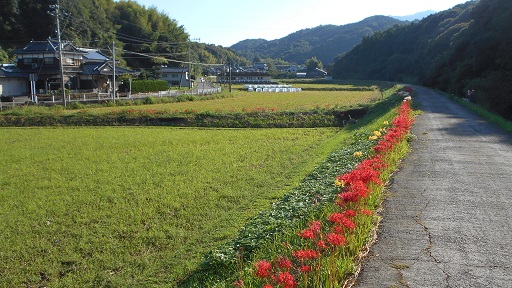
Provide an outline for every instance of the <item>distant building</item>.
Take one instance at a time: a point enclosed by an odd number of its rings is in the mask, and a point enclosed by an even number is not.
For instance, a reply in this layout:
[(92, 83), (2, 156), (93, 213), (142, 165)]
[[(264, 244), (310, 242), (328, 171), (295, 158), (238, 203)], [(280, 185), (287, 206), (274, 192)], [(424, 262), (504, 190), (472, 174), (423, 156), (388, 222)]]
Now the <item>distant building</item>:
[(160, 68), (161, 76), (161, 80), (164, 80), (168, 82), (170, 87), (171, 86), (190, 87), (193, 85), (189, 86), (191, 81), (190, 76), (190, 75), (187, 67), (162, 67)]
[[(231, 72), (231, 83), (236, 84), (240, 83), (247, 84), (271, 83), (272, 83), (271, 75), (266, 72)], [(222, 83), (228, 83), (230, 74), (228, 71), (217, 76), (217, 82)]]
[(259, 63), (254, 63), (253, 66), (256, 71), (260, 71), (264, 72), (268, 70), (268, 67), (266, 63), (265, 63), (257, 62)]

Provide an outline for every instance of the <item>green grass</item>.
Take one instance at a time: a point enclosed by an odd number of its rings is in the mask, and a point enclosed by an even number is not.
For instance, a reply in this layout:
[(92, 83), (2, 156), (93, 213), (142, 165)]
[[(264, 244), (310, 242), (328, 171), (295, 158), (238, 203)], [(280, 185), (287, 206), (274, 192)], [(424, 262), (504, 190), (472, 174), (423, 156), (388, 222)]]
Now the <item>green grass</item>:
[(445, 93), (443, 94), (448, 97), (452, 100), (467, 108), (467, 109), (480, 116), (492, 123), (497, 125), (504, 130), (512, 134), (512, 122), (506, 119), (499, 115), (493, 113), (489, 111), (483, 107), (473, 103), (464, 100), (458, 97), (451, 96)]
[[(315, 167), (314, 171), (269, 209), (262, 211), (248, 222), (236, 237), (218, 247), (206, 256), (204, 265), (189, 276), (186, 280), (181, 283), (180, 287), (230, 287), (239, 276), (246, 277), (252, 273), (255, 261), (263, 259), (274, 259), (281, 251), (289, 249), (282, 244), (296, 241), (297, 231), (303, 229), (307, 222), (332, 211), (333, 200), (338, 191), (333, 185), (335, 177), (353, 169), (362, 160), (353, 156), (354, 152), (362, 151), (365, 158), (371, 153), (371, 147), (376, 143), (367, 139), (376, 130), (382, 128), (385, 121), (389, 121), (396, 116), (396, 108), (402, 101), (402, 97), (390, 97), (385, 101), (374, 105), (367, 115), (356, 123), (345, 128), (339, 138), (340, 145), (330, 155), (324, 162)], [(245, 254), (241, 262), (238, 256), (241, 252)], [(368, 236), (364, 234), (360, 239), (366, 240)], [(376, 199), (374, 205), (378, 205), (379, 199)], [(367, 241), (361, 241), (362, 246)], [(364, 231), (370, 230), (373, 225)]]
[(0, 231), (0, 286), (96, 287), (101, 286), (124, 287), (172, 286), (187, 273), (198, 266), (206, 252), (235, 235), (244, 222), (297, 185), (303, 177), (339, 143), (339, 129), (244, 129), (105, 128), (55, 129), (40, 128), (18, 129), (0, 129), (0, 144), (3, 148), (0, 157)]

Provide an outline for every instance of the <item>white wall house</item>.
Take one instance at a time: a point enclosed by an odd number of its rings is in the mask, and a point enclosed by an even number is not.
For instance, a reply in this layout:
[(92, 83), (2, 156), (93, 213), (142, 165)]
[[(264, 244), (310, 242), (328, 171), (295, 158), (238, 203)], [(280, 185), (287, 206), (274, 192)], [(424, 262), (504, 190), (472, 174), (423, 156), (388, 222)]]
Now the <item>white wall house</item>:
[(12, 64), (0, 64), (0, 96), (22, 96), (29, 95), (28, 87), (27, 74), (23, 72)]
[(161, 80), (164, 80), (168, 82), (170, 86), (174, 86), (189, 87), (190, 82), (190, 75), (188, 71), (188, 68), (184, 67), (162, 67), (160, 68), (161, 76)]

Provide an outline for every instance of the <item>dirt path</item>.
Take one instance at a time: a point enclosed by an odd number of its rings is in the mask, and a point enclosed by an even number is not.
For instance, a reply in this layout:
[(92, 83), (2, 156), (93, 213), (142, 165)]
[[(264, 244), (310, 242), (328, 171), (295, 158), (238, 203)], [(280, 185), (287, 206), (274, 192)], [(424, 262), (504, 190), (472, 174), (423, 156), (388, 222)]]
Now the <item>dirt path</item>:
[(512, 287), (512, 137), (433, 91), (422, 87), (415, 87), (419, 94), (415, 99), (424, 113), (416, 118), (416, 123), (412, 129), (417, 138), (412, 144), (413, 151), (405, 160), (400, 171), (396, 173), (388, 199), (384, 203), (383, 220), (379, 229), (378, 239), (365, 262), (355, 287)]

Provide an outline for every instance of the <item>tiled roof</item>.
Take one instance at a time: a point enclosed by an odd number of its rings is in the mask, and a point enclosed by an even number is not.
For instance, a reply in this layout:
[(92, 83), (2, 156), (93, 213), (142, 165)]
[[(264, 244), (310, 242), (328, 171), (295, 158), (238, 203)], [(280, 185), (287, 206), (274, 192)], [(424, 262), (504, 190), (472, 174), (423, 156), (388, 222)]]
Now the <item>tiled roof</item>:
[(100, 51), (96, 49), (92, 49), (80, 48), (78, 49), (80, 50), (87, 53), (82, 57), (86, 60), (91, 61), (106, 61), (110, 59), (110, 58), (106, 56)]
[[(24, 48), (15, 50), (14, 53), (17, 54), (35, 53), (48, 52), (59, 52), (59, 47), (58, 42), (50, 39), (43, 41), (32, 41), (28, 44)], [(88, 53), (79, 50), (71, 44), (66, 42), (67, 43), (63, 43), (65, 48), (64, 47), (63, 51), (70, 50), (76, 53)]]
[(1, 64), (0, 67), (0, 77), (28, 77), (28, 73), (25, 72), (18, 68), (13, 64)]

